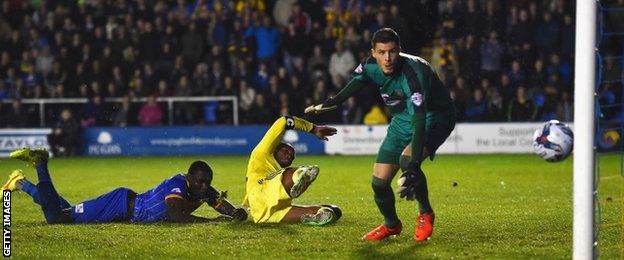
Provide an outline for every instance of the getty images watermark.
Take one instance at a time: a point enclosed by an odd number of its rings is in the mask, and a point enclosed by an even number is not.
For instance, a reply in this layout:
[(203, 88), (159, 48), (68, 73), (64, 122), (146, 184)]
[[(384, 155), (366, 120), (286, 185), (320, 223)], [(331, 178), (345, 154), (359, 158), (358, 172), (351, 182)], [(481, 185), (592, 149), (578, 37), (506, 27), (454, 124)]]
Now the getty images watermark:
[(11, 232), (10, 228), (11, 224), (11, 192), (7, 190), (3, 190), (3, 200), (2, 207), (3, 205), (2, 217), (2, 221), (3, 231), (2, 235), (3, 239), (3, 244), (2, 250), (4, 258), (11, 256)]

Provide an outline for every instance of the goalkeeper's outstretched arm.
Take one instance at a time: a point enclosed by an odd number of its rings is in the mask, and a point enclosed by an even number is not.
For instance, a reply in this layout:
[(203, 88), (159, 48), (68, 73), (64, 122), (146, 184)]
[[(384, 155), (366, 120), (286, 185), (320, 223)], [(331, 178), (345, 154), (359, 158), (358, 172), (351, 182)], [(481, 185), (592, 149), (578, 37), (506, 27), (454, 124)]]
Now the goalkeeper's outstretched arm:
[(326, 112), (335, 109), (338, 105), (342, 103), (362, 88), (366, 84), (357, 76), (352, 78), (349, 82), (336, 96), (328, 98), (324, 103), (307, 107), (304, 112), (307, 114), (312, 113), (316, 114)]

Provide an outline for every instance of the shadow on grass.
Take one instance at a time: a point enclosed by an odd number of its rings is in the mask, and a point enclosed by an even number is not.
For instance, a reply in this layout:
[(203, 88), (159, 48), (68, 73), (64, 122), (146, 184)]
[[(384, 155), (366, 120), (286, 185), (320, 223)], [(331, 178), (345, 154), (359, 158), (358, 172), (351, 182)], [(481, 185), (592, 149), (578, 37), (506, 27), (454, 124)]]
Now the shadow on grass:
[(22, 222), (15, 226), (28, 229), (33, 228), (43, 228), (52, 227), (64, 229), (71, 229), (75, 227), (86, 227), (98, 230), (103, 230), (112, 228), (118, 230), (129, 229), (135, 232), (143, 230), (148, 232), (156, 228), (164, 232), (186, 229), (202, 229), (209, 230), (213, 228), (223, 231), (228, 229), (234, 233), (244, 234), (272, 232), (279, 236), (296, 236), (301, 235), (306, 232), (308, 228), (315, 228), (298, 225), (281, 224), (273, 223), (275, 224), (266, 223), (256, 224), (249, 221), (243, 222), (219, 222), (197, 223), (168, 223), (164, 222), (148, 224), (121, 222), (82, 224), (48, 224), (44, 222)]
[(399, 241), (406, 238), (396, 238), (394, 239), (388, 239), (384, 241), (375, 242), (367, 241), (363, 241), (359, 244), (357, 249), (353, 251), (352, 256), (357, 258), (372, 259), (413, 259), (418, 258), (418, 249), (427, 247), (430, 243), (421, 243), (417, 244), (412, 241), (406, 244)]

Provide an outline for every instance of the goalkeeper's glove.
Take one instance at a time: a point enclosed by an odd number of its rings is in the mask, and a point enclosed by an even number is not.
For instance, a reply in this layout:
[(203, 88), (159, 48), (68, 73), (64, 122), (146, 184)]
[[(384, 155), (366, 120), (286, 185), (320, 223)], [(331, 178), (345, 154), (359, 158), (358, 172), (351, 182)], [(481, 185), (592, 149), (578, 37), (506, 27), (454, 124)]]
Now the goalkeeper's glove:
[(312, 114), (317, 114), (325, 112), (330, 111), (337, 108), (337, 106), (336, 105), (330, 106), (325, 107), (324, 104), (320, 104), (316, 105), (312, 105), (305, 108), (304, 113), (307, 114), (314, 113)]
[(398, 191), (399, 197), (408, 200), (416, 200), (417, 189), (419, 185), (422, 180), (422, 175), (424, 175), (418, 163), (410, 163), (407, 170), (403, 172), (403, 173), (397, 181), (398, 187)]

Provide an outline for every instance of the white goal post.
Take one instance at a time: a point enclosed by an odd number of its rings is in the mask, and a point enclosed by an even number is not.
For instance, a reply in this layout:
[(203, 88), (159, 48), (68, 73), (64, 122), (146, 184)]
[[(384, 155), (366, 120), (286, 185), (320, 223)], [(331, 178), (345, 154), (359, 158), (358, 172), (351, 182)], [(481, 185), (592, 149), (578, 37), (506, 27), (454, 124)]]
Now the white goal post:
[(575, 129), (573, 173), (573, 260), (596, 259), (594, 240), (594, 179), (595, 161), (594, 140), (595, 114), (596, 44), (597, 0), (576, 0), (576, 9), (575, 62), (574, 97), (574, 115)]

